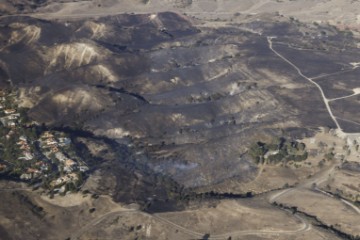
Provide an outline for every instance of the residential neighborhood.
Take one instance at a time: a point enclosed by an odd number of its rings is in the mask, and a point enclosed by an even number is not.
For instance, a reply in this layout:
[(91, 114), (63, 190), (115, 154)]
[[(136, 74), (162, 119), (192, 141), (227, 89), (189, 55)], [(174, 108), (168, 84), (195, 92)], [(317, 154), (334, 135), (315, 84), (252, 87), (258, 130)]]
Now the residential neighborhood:
[(83, 177), (89, 169), (85, 162), (76, 152), (72, 140), (66, 133), (59, 131), (45, 130), (36, 123), (30, 121), (26, 114), (26, 109), (19, 108), (16, 99), (16, 93), (10, 92), (0, 91), (0, 175), (11, 178), (29, 182), (29, 184), (35, 184), (42, 187), (52, 193), (66, 193), (67, 190), (75, 190), (81, 186)]

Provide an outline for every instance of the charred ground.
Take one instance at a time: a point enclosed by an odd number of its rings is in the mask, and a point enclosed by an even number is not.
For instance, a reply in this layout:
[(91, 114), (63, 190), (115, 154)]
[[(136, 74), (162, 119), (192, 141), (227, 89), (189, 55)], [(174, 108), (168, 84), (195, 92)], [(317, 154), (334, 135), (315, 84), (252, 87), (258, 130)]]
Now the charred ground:
[[(2, 39), (1, 66), (2, 83), (11, 79), (11, 84), (19, 88), (23, 105), (31, 108), (29, 114), (36, 122), (57, 127), (64, 126), (89, 130), (99, 135), (115, 139), (129, 139), (137, 146), (142, 146), (141, 150), (147, 157), (146, 164), (155, 171), (168, 174), (179, 183), (189, 187), (197, 187), (219, 182), (231, 178), (237, 178), (241, 181), (249, 181), (256, 172), (256, 166), (244, 154), (249, 143), (263, 135), (275, 135), (284, 130), (295, 127), (308, 129), (308, 133), (320, 126), (334, 127), (317, 89), (297, 74), (293, 68), (273, 53), (269, 48), (266, 36), (276, 36), (273, 47), (302, 69), (304, 74), (311, 77), (343, 71), (347, 74), (355, 74), (350, 63), (357, 60), (357, 50), (351, 39), (351, 35), (328, 26), (320, 26), (291, 21), (280, 17), (275, 21), (267, 21), (270, 16), (265, 16), (263, 20), (252, 21), (243, 16), (243, 24), (234, 23), (226, 27), (214, 29), (202, 26), (193, 19), (169, 12), (150, 15), (121, 15), (97, 19), (66, 22), (43, 21), (27, 17), (2, 19), (1, 35)], [(325, 92), (330, 96), (336, 89), (329, 88), (335, 80), (327, 79)], [(336, 42), (347, 38), (346, 50), (338, 49)], [(344, 84), (351, 84), (350, 77), (344, 79)], [(349, 108), (350, 116), (354, 112)]]
[[(318, 89), (305, 78), (299, 75), (295, 68), (274, 53), (275, 50), (298, 67), (304, 76), (314, 79), (322, 88), (329, 99), (353, 94), (359, 86), (356, 80), (358, 69), (353, 63), (358, 63), (359, 49), (352, 34), (325, 24), (305, 23), (276, 14), (261, 15), (255, 19), (250, 15), (235, 14), (232, 22), (213, 20), (214, 28), (198, 19), (177, 13), (164, 12), (155, 14), (124, 14), (80, 20), (44, 20), (28, 17), (8, 17), (0, 19), (0, 78), (2, 86), (17, 89), (21, 105), (30, 109), (28, 113), (33, 121), (50, 129), (70, 132), (79, 152), (88, 160), (92, 172), (84, 188), (96, 194), (111, 195), (114, 200), (124, 203), (136, 202), (145, 207), (152, 207), (154, 211), (182, 209), (187, 199), (227, 193), (231, 196), (241, 196), (256, 189), (275, 189), (298, 182), (297, 170), (284, 168), (279, 172), (279, 183), (262, 187), (256, 180), (263, 171), (247, 153), (249, 145), (260, 140), (269, 141), (280, 136), (296, 140), (313, 136), (319, 127), (336, 128), (335, 122), (330, 116)], [(357, 114), (358, 96), (329, 103), (345, 132), (358, 132)], [(273, 51), (269, 46), (269, 36), (272, 40)]]

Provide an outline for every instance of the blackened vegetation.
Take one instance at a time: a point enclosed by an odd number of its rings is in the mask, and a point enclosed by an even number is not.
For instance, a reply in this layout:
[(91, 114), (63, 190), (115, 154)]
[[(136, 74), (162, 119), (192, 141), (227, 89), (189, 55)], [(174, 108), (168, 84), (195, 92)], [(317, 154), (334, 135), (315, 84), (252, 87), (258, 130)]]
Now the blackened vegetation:
[(96, 41), (98, 44), (108, 49), (113, 52), (117, 53), (121, 53), (126, 51), (130, 51), (126, 45), (121, 45), (114, 43), (111, 44), (103, 41), (97, 40), (99, 41)]
[[(131, 203), (135, 202), (141, 205), (143, 209), (152, 212), (159, 212), (179, 210), (184, 209), (189, 202), (208, 200), (248, 198), (253, 196), (251, 192), (243, 194), (223, 193), (208, 192), (206, 193), (196, 193), (190, 189), (186, 190), (180, 185), (168, 176), (155, 172), (147, 166), (146, 162), (139, 161), (134, 154), (135, 150), (124, 144), (119, 143), (115, 140), (102, 136), (95, 135), (91, 132), (80, 129), (68, 127), (49, 127), (44, 124), (37, 126), (28, 126), (26, 131), (34, 132), (34, 135), (39, 136), (45, 132), (52, 132), (54, 131), (64, 133), (70, 138), (72, 143), (70, 151), (74, 151), (89, 167), (89, 171), (81, 175), (81, 183), (91, 174), (98, 169), (102, 171), (104, 180), (96, 193), (105, 194), (113, 193), (114, 200), (125, 203)], [(112, 160), (100, 155), (96, 155), (92, 154), (87, 145), (79, 139), (82, 138), (90, 141), (95, 141), (103, 143), (114, 156)], [(9, 172), (3, 172), (0, 177), (9, 180), (20, 180), (18, 175), (14, 175)], [(114, 176), (116, 180), (114, 190), (106, 185), (106, 176)], [(41, 217), (42, 211), (43, 210), (31, 205), (32, 211)], [(32, 203), (25, 197), (20, 197), (27, 205)], [(37, 179), (37, 181), (26, 181), (32, 184), (41, 183), (42, 179)], [(45, 189), (50, 184), (46, 179), (42, 184)], [(75, 186), (67, 190), (76, 191), (81, 187)], [(56, 169), (56, 164), (51, 168)], [(10, 147), (5, 148), (10, 151)]]
[(115, 92), (129, 95), (145, 103), (149, 103), (144, 97), (139, 94), (130, 92), (123, 88), (118, 89), (118, 88), (111, 87), (98, 84), (99, 85), (96, 85), (97, 88), (106, 89), (111, 92)]
[[(241, 194), (208, 192), (202, 193), (197, 193), (189, 189), (185, 189), (180, 185), (169, 177), (155, 172), (147, 166), (145, 162), (138, 161), (134, 154), (134, 149), (128, 147), (127, 145), (119, 143), (115, 140), (102, 136), (95, 135), (91, 132), (83, 130), (79, 128), (63, 127), (49, 127), (44, 124), (37, 126), (28, 126), (29, 135), (33, 135), (38, 136), (45, 132), (53, 132), (53, 131), (65, 133), (71, 140), (73, 144), (71, 148), (90, 168), (88, 172), (82, 176), (81, 182), (87, 178), (89, 174), (93, 173), (98, 169), (102, 170), (104, 175), (111, 175), (116, 177), (116, 185), (114, 190), (105, 186), (100, 188), (98, 193), (108, 194), (113, 191), (114, 200), (126, 203), (131, 203), (135, 202), (141, 205), (144, 210), (151, 212), (159, 212), (179, 210), (183, 209), (191, 202), (198, 202), (223, 199), (233, 199), (250, 198), (254, 195), (250, 192)], [(90, 141), (96, 141), (103, 142), (115, 156), (113, 159), (107, 159), (100, 155), (93, 155), (86, 144), (78, 139), (84, 138)], [(41, 212), (41, 209), (34, 208), (34, 211)], [(8, 180), (13, 175), (7, 175)], [(47, 185), (43, 182), (43, 186)], [(13, 178), (18, 179), (18, 176)], [(70, 189), (75, 191), (76, 189)]]
[(348, 171), (356, 172), (360, 172), (360, 163), (356, 162), (350, 162), (346, 161), (341, 165), (341, 169)]
[[(16, 8), (18, 12), (22, 12), (23, 13), (27, 12), (31, 12), (39, 7), (44, 6), (47, 4), (48, 0), (24, 0), (20, 1), (6, 0), (2, 0), (4, 1)], [(4, 13), (7, 14), (9, 13), (5, 11)], [(1, 10), (0, 12), (1, 14)]]
[[(158, 14), (159, 20), (160, 18), (164, 26), (159, 26), (152, 22), (148, 21), (146, 15), (138, 15), (124, 14), (115, 16), (99, 18), (99, 22), (101, 22), (112, 25), (117, 22), (122, 24), (114, 25), (115, 32), (113, 36), (106, 39), (109, 48), (112, 45), (118, 45), (121, 38), (121, 46), (125, 46), (129, 49), (138, 49), (145, 50), (150, 49), (156, 46), (160, 43), (175, 39), (194, 35), (200, 32), (192, 24), (177, 14), (170, 12), (163, 12)], [(124, 38), (127, 34), (130, 38)], [(140, 27), (133, 28), (133, 26), (138, 26)]]
[[(126, 203), (138, 203), (145, 209), (150, 207), (154, 201), (154, 209), (157, 204), (163, 209), (169, 210), (178, 210), (182, 209), (183, 204), (177, 202), (182, 193), (183, 189), (180, 185), (167, 176), (157, 173), (152, 170), (144, 163), (137, 161), (132, 149), (126, 145), (118, 143), (115, 140), (100, 136), (97, 136), (90, 132), (78, 129), (74, 129), (67, 127), (63, 128), (57, 127), (52, 130), (61, 131), (70, 135), (75, 145), (75, 149), (90, 168), (89, 174), (98, 169), (102, 171), (104, 180), (101, 182), (105, 185), (99, 187), (99, 193), (109, 194), (109, 192), (113, 192), (113, 197), (115, 201)], [(115, 156), (114, 159), (106, 159), (100, 155), (95, 156), (90, 152), (87, 145), (77, 140), (80, 137), (85, 138), (90, 141), (92, 140), (101, 141), (105, 144)], [(116, 180), (115, 190), (110, 187), (106, 186), (106, 176), (114, 176)]]
[(30, 209), (32, 213), (36, 216), (40, 218), (42, 218), (44, 217), (46, 213), (43, 208), (37, 205), (32, 201), (31, 202), (30, 198), (23, 194), (19, 192), (13, 192), (12, 194), (16, 196), (19, 200), (21, 204), (27, 207), (27, 209)]
[(190, 190), (186, 190), (182, 189), (183, 191), (179, 192), (173, 199), (166, 199), (165, 202), (161, 201), (157, 199), (150, 201), (146, 204), (146, 208), (144, 210), (151, 213), (162, 212), (172, 211), (176, 210), (178, 211), (182, 209), (190, 203), (203, 202), (203, 201), (207, 202), (225, 199), (237, 199), (252, 198), (254, 193), (250, 192), (237, 194), (235, 193), (218, 193), (213, 191), (201, 193), (197, 193)]
[[(90, 173), (96, 169), (100, 169), (116, 177), (116, 186), (114, 190), (114, 200), (119, 202), (130, 203), (136, 202), (141, 205), (144, 210), (150, 212), (155, 212), (178, 211), (183, 209), (192, 201), (200, 201), (226, 199), (235, 199), (250, 198), (254, 196), (251, 192), (237, 194), (231, 193), (217, 193), (212, 191), (203, 193), (196, 193), (190, 189), (186, 189), (168, 176), (156, 173), (145, 164), (137, 160), (134, 155), (132, 149), (111, 139), (104, 137), (96, 136), (89, 132), (78, 130), (72, 130), (69, 128), (56, 129), (61, 130), (73, 135), (74, 141), (79, 152), (91, 167)], [(77, 142), (75, 138), (80, 136), (104, 141), (116, 155), (116, 159), (112, 161), (108, 161), (98, 156), (91, 155), (86, 145)], [(110, 189), (104, 189), (105, 191)]]
[(13, 239), (10, 235), (6, 230), (5, 228), (0, 225), (0, 236), (1, 236), (3, 240), (11, 240)]

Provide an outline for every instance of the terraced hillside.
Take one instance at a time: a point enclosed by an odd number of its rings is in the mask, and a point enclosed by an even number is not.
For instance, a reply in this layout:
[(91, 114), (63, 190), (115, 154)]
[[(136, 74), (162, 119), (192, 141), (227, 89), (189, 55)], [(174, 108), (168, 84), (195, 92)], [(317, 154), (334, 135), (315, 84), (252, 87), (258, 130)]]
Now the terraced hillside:
[[(324, 74), (350, 74), (358, 70), (350, 63), (358, 61), (357, 49), (346, 32), (341, 33), (331, 27), (292, 22), (281, 16), (275, 17), (276, 21), (269, 21), (270, 16), (257, 21), (245, 16), (239, 16), (238, 22), (214, 29), (203, 25), (198, 20), (166, 11), (160, 14), (120, 15), (89, 20), (62, 22), (38, 20), (27, 17), (2, 19), (1, 38), (3, 39), (0, 53), (2, 81), (19, 87), (23, 106), (31, 108), (30, 117), (39, 123), (44, 123), (49, 126), (66, 126), (86, 129), (99, 135), (117, 139), (127, 139), (142, 148), (141, 152), (147, 156), (146, 164), (154, 170), (168, 175), (188, 187), (206, 186), (233, 178), (239, 181), (250, 181), (256, 175), (257, 167), (245, 153), (250, 143), (258, 139), (284, 132), (299, 138), (311, 133), (313, 129), (321, 126), (336, 127), (325, 107), (317, 88), (297, 73), (295, 69), (269, 48), (268, 36), (273, 37), (273, 47), (300, 68), (306, 76), (317, 77), (320, 85)], [(329, 54), (328, 48), (339, 52), (336, 40), (348, 38), (346, 49), (337, 55)], [(325, 88), (326, 94), (334, 92)]]

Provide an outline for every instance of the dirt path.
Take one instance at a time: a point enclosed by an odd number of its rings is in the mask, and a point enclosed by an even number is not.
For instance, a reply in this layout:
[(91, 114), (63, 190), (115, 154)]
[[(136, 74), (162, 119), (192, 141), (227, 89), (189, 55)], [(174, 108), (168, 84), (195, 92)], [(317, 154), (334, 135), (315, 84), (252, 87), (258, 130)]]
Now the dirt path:
[(359, 88), (356, 88), (352, 91), (354, 91), (354, 93), (350, 95), (345, 96), (331, 99), (328, 100), (330, 101), (334, 101), (348, 98), (359, 95), (360, 93)]
[[(87, 224), (71, 235), (72, 240), (78, 239), (85, 233), (107, 218), (115, 217), (115, 216), (120, 214), (135, 213), (139, 213), (150, 217), (157, 220), (165, 225), (175, 228), (188, 235), (192, 237), (198, 238), (202, 238), (204, 235), (204, 233), (197, 232), (179, 225), (157, 215), (150, 214), (136, 210), (122, 209), (114, 209), (114, 210), (98, 217)], [(306, 220), (296, 214), (294, 217), (298, 219), (301, 223), (298, 229), (294, 230), (285, 230), (281, 229), (275, 230), (249, 230), (235, 231), (222, 234), (215, 235), (211, 235), (208, 239), (215, 240), (222, 240), (226, 239), (230, 236), (235, 237), (239, 236), (254, 235), (263, 235), (286, 234), (294, 234), (310, 230), (311, 226)]]
[(345, 73), (351, 72), (355, 70), (357, 68), (351, 68), (353, 69), (344, 70), (331, 73), (318, 75), (319, 76), (310, 77), (312, 80), (319, 79), (326, 77), (338, 75)]
[(358, 122), (356, 122), (354, 121), (341, 118), (338, 117), (337, 119), (347, 122), (357, 125), (360, 125), (360, 123)]
[[(334, 164), (323, 171), (320, 172), (316, 174), (311, 178), (294, 188), (285, 189), (270, 196), (269, 201), (270, 203), (274, 203), (278, 199), (285, 195), (289, 194), (295, 190), (298, 189), (304, 188), (311, 189), (313, 185), (317, 186), (319, 185), (328, 179), (330, 175), (332, 175), (337, 167), (341, 164), (339, 163), (334, 163)], [(360, 208), (359, 208), (354, 204), (344, 199), (340, 199), (341, 203), (342, 202), (351, 208), (358, 214), (360, 214)], [(323, 194), (328, 197), (334, 198), (334, 196), (333, 195), (315, 187), (314, 191), (315, 190)]]
[(73, 240), (75, 239), (79, 239), (83, 234), (91, 229), (101, 222), (107, 218), (109, 218), (112, 216), (123, 213), (136, 212), (138, 211), (134, 209), (125, 209), (120, 207), (118, 208), (112, 209), (111, 211), (104, 214), (96, 218), (85, 225), (79, 229), (79, 230), (74, 233), (72, 233), (70, 238)]
[(297, 71), (300, 76), (304, 78), (317, 87), (325, 104), (325, 105), (330, 116), (334, 122), (338, 130), (342, 131), (341, 127), (333, 113), (329, 104), (329, 100), (326, 97), (323, 90), (320, 85), (311, 79), (304, 75), (300, 69), (289, 60), (275, 50), (274, 50), (272, 42), (272, 38), (274, 37), (267, 37), (268, 42), (269, 44), (269, 48), (278, 56), (290, 65)]
[[(278, 52), (273, 48), (273, 46), (272, 39), (275, 37), (267, 37), (268, 42), (270, 50), (290, 65), (297, 71), (300, 76), (304, 78), (317, 87), (325, 104), (325, 105), (330, 116), (336, 125), (339, 134), (345, 137), (347, 136), (354, 135), (359, 135), (359, 133), (345, 133), (342, 129), (337, 119), (340, 119), (344, 121), (356, 123), (353, 121), (341, 118), (336, 117), (333, 113), (331, 108), (329, 104), (329, 102), (348, 98), (359, 95), (360, 93), (360, 89), (358, 88), (354, 89), (354, 93), (350, 95), (345, 96), (331, 99), (329, 99), (326, 97), (324, 92), (320, 85), (313, 80), (316, 79), (324, 77), (341, 73), (339, 72), (333, 73), (325, 75), (318, 76), (313, 78), (310, 78), (304, 75), (300, 69), (293, 63)], [(345, 72), (351, 71), (357, 68), (357, 66), (352, 69), (347, 71), (342, 71)]]

